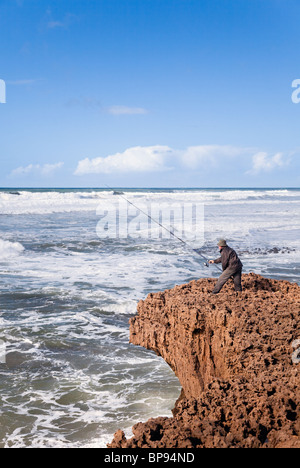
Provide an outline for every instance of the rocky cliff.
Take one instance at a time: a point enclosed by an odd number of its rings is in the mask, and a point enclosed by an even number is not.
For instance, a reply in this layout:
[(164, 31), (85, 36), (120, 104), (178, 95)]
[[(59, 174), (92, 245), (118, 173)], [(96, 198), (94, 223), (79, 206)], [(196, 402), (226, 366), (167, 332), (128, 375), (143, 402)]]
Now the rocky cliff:
[(130, 322), (130, 343), (153, 350), (166, 361), (175, 373), (182, 386), (182, 391), (170, 418), (160, 417), (133, 426), (133, 437), (127, 441), (121, 429), (117, 432), (109, 448), (168, 448), (241, 447), (246, 448), (267, 447), (271, 448), (292, 447), (300, 448), (300, 422), (299, 414), (300, 402), (299, 377), (300, 365), (295, 357), (295, 340), (300, 339), (300, 286), (288, 282), (272, 280), (253, 274), (243, 276), (244, 293), (236, 294), (231, 284), (226, 285), (218, 296), (210, 295), (215, 279), (201, 279), (161, 293), (150, 294), (145, 301), (140, 301), (137, 314)]

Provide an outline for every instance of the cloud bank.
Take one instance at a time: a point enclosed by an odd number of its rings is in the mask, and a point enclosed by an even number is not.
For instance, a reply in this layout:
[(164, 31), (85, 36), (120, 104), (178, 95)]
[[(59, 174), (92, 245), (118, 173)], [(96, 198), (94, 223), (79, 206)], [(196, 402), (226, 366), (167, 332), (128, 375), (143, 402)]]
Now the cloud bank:
[(281, 168), (290, 164), (290, 158), (286, 156), (282, 153), (277, 153), (274, 155), (270, 155), (265, 152), (259, 152), (253, 156), (252, 165), (252, 169), (247, 173), (252, 174), (257, 174), (261, 172), (269, 172), (275, 169)]
[(34, 174), (42, 176), (49, 176), (53, 175), (56, 171), (62, 168), (64, 164), (63, 162), (58, 162), (60, 163), (52, 164), (46, 164), (42, 165), (36, 164), (31, 164), (25, 167), (20, 166), (11, 172), (10, 176), (13, 177), (26, 176), (24, 175)]
[(107, 108), (107, 112), (112, 115), (143, 115), (148, 113), (149, 112), (145, 109), (140, 107), (132, 107), (117, 105)]
[(123, 173), (134, 172), (138, 173), (143, 172), (154, 172), (167, 170), (169, 169), (166, 162), (172, 152), (171, 148), (167, 146), (154, 146), (144, 147), (138, 146), (127, 149), (122, 153), (118, 153), (103, 158), (103, 157), (92, 159), (87, 158), (79, 162), (74, 175), (98, 174)]
[(251, 148), (239, 147), (227, 145), (208, 145), (190, 146), (183, 150), (177, 150), (167, 146), (155, 145), (157, 146), (138, 146), (129, 148), (124, 151), (104, 157), (92, 158), (94, 159), (87, 158), (79, 161), (74, 174), (78, 176), (94, 174), (137, 173), (142, 173), (177, 170), (182, 171), (195, 171), (220, 170), (231, 167), (238, 168), (241, 174), (254, 175), (275, 170), (290, 164), (290, 158), (282, 153), (277, 153), (274, 155)]

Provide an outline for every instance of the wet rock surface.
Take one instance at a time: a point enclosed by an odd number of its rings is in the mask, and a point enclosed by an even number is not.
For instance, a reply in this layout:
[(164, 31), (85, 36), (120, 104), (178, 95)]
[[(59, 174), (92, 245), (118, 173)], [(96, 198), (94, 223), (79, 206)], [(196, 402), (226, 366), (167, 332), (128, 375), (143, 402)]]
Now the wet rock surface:
[(210, 295), (216, 280), (212, 279), (202, 279), (159, 293), (151, 294), (143, 301), (139, 302), (137, 315), (130, 322), (130, 342), (155, 352), (167, 362), (178, 378), (182, 386), (182, 391), (173, 410), (173, 417), (154, 418), (133, 427), (133, 437), (127, 440), (122, 430), (118, 430), (109, 448), (221, 448), (230, 447), (253, 448), (300, 448), (300, 425), (299, 410), (300, 406), (299, 375), (300, 365), (295, 357), (294, 342), (300, 338), (300, 288), (297, 284), (269, 279), (252, 273), (243, 276), (243, 293), (235, 294), (232, 283), (228, 283), (218, 296)]

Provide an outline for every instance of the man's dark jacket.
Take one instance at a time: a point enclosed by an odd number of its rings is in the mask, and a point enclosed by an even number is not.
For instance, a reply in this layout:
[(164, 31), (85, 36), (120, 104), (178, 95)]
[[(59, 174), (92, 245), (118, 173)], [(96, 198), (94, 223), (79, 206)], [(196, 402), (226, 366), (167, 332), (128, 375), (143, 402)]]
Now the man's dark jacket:
[(243, 265), (238, 256), (236, 252), (231, 248), (227, 246), (228, 247), (223, 247), (221, 250), (221, 257), (216, 260), (215, 259), (215, 263), (222, 263), (222, 267), (224, 271), (225, 270), (229, 268), (231, 270), (237, 271), (242, 269)]

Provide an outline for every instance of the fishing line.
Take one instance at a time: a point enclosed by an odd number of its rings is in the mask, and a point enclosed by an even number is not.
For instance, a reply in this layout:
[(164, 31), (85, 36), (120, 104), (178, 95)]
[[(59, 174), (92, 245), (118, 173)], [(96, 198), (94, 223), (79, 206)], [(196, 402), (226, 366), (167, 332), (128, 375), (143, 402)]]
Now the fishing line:
[[(209, 262), (208, 258), (204, 256), (201, 252), (201, 249), (195, 249), (187, 242), (180, 237), (175, 234), (172, 230), (170, 230), (161, 223), (152, 217), (133, 203), (126, 198), (123, 193), (115, 192), (111, 187), (106, 184), (105, 185), (108, 189), (113, 191), (117, 195), (122, 198), (129, 204), (146, 216), (151, 221), (155, 223), (174, 237), (198, 255), (203, 259), (205, 260), (204, 267), (205, 265), (208, 269), (209, 267)], [(222, 272), (221, 268), (216, 264), (213, 264), (218, 270)]]

